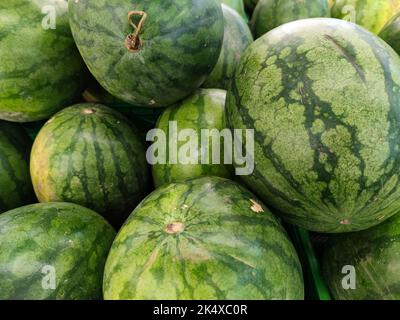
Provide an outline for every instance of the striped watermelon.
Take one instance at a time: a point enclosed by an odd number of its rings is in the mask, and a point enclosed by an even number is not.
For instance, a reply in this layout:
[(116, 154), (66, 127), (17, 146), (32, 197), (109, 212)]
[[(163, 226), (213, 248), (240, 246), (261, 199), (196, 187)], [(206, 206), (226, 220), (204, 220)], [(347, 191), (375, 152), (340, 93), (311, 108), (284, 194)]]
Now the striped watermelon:
[(222, 5), (224, 20), (224, 37), (223, 44), (218, 61), (210, 75), (202, 86), (205, 88), (215, 88), (228, 89), (229, 83), (233, 75), (235, 68), (238, 63), (243, 52), (253, 40), (251, 32), (245, 21), (233, 10), (229, 6)]
[(379, 34), (380, 37), (384, 40), (399, 54), (400, 54), (400, 13), (398, 13), (390, 20), (388, 22), (384, 27)]
[(332, 17), (345, 20), (356, 23), (376, 34), (380, 32), (383, 27), (396, 13), (400, 12), (400, 0), (335, 0), (334, 4), (331, 11)]
[(168, 106), (189, 95), (197, 89), (211, 72), (218, 59), (223, 39), (223, 17), (219, 2), (212, 0), (173, 0), (167, 1), (139, 0), (135, 1), (127, 0), (95, 1), (87, 0), (70, 0), (69, 4), (71, 29), (79, 49), (89, 69), (101, 85), (114, 96), (134, 105), (141, 106)]
[(226, 5), (233, 9), (246, 21), (248, 20), (247, 14), (246, 14), (244, 6), (243, 0), (220, 0), (221, 3)]
[(35, 202), (35, 199), (29, 172), (29, 155), (32, 143), (29, 137), (19, 125), (0, 121), (0, 213), (26, 204)]
[[(189, 154), (185, 154), (184, 160), (188, 163), (192, 160), (199, 164), (171, 164), (170, 161), (153, 165), (152, 169), (154, 184), (158, 186), (168, 183), (184, 180), (201, 176), (213, 176), (230, 177), (232, 169), (232, 165), (224, 165), (223, 150), (223, 146), (221, 142), (221, 151), (217, 153), (221, 155), (221, 164), (212, 164), (212, 139), (209, 140), (209, 160), (210, 164), (201, 164), (201, 158), (202, 154), (201, 145), (201, 129), (207, 129), (211, 130), (215, 129), (220, 131), (226, 128), (224, 113), (226, 91), (218, 89), (199, 89), (196, 93), (175, 106), (167, 108), (163, 113), (159, 119), (156, 127), (166, 133), (166, 144), (160, 141), (161, 147), (166, 146), (166, 154), (159, 150), (157, 154), (160, 157), (166, 155), (166, 160), (170, 160), (172, 156), (169, 152), (172, 136), (176, 135), (184, 129), (193, 129), (198, 134), (199, 140), (189, 142), (196, 151), (198, 150), (192, 159)], [(185, 139), (177, 144), (178, 149), (188, 144), (189, 139)], [(174, 130), (170, 121), (176, 122), (178, 132)]]
[(278, 221), (257, 198), (239, 185), (229, 180), (216, 177), (204, 177), (186, 182), (167, 185), (156, 190), (143, 201), (133, 212), (116, 237), (106, 263), (103, 285), (104, 299), (303, 299), (302, 271), (297, 255), (284, 230)]
[(148, 170), (145, 155), (144, 147), (135, 129), (127, 119), (112, 109), (98, 104), (79, 104), (66, 108), (58, 113), (46, 123), (37, 136), (32, 149), (30, 168), (35, 192), (40, 202), (73, 202), (95, 210), (105, 216), (113, 225), (118, 226), (134, 208), (145, 195), (149, 184)]
[(93, 211), (77, 205), (66, 203), (50, 203), (46, 204), (34, 204), (9, 211), (0, 215), (0, 299), (27, 299), (31, 300), (52, 299), (63, 300), (98, 299), (102, 297), (101, 288), (104, 266), (109, 249), (115, 236), (115, 232), (105, 220)]
[(228, 93), (226, 110), (229, 125), (234, 128), (247, 128), (255, 130), (255, 169), (252, 175), (243, 177), (244, 181), (267, 202), (283, 212), (286, 220), (310, 230), (324, 232), (347, 232), (365, 229), (376, 225), (400, 210), (399, 172), (400, 168), (400, 58), (385, 42), (359, 26), (337, 19), (317, 18), (292, 22), (275, 29), (252, 44), (243, 55)]
[[(400, 215), (398, 214), (381, 224), (371, 229), (365, 231), (333, 237), (327, 245), (323, 259), (323, 270), (328, 284), (335, 299), (346, 300), (400, 300)], [(354, 280), (355, 288), (350, 287), (352, 274)]]
[(14, 0), (0, 2), (0, 119), (18, 122), (29, 122), (48, 118), (57, 111), (74, 102), (80, 95), (84, 89), (86, 69), (73, 40), (69, 27), (67, 5), (67, 0)]
[(258, 38), (269, 31), (285, 23), (302, 19), (318, 17), (330, 17), (330, 9), (327, 0), (306, 0), (302, 1), (284, 0), (260, 0), (257, 5), (252, 16), (251, 23), (251, 27), (256, 38)]

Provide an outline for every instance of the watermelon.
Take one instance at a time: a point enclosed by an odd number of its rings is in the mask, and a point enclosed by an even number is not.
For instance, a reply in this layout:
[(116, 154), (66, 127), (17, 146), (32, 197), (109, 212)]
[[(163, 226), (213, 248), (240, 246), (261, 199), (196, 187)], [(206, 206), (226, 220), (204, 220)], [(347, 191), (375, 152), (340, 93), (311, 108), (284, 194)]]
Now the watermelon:
[(302, 1), (284, 0), (260, 0), (257, 5), (252, 16), (251, 23), (251, 27), (254, 35), (257, 39), (269, 31), (285, 23), (306, 18), (323, 17), (330, 17), (330, 9), (327, 0), (306, 0)]
[(245, 11), (243, 0), (220, 0), (221, 4), (224, 4), (235, 10), (246, 22), (248, 19), (247, 15)]
[[(381, 224), (368, 230), (360, 232), (332, 237), (327, 245), (323, 258), (323, 271), (328, 284), (335, 299), (346, 300), (400, 300), (400, 215), (398, 214)], [(351, 288), (352, 280), (355, 286)]]
[(278, 221), (256, 197), (238, 184), (229, 180), (217, 177), (203, 177), (180, 183), (175, 183), (163, 186), (152, 193), (135, 209), (118, 234), (113, 244), (106, 263), (103, 285), (104, 299), (273, 299), (303, 299), (303, 284), (301, 267), (296, 253), (284, 230)]
[(154, 107), (171, 105), (194, 92), (210, 74), (218, 59), (223, 41), (223, 18), (220, 3), (214, 0), (175, 0), (165, 1), (143, 0), (116, 0), (104, 1), (82, 0), (78, 1), (70, 0), (69, 4), (71, 29), (79, 49), (89, 69), (101, 85), (114, 96), (128, 103), (138, 106), (150, 106)]
[[(232, 164), (224, 164), (223, 139), (220, 139), (220, 148), (216, 151), (220, 156), (220, 164), (213, 164), (212, 159), (213, 145), (213, 139), (208, 140), (209, 153), (208, 160), (209, 164), (205, 164), (201, 161), (203, 153), (201, 146), (201, 130), (204, 129), (221, 131), (226, 128), (224, 113), (226, 94), (226, 90), (214, 89), (199, 89), (196, 93), (178, 104), (165, 110), (159, 119), (156, 128), (163, 131), (166, 137), (166, 141), (159, 141), (160, 150), (155, 143), (153, 146), (157, 157), (159, 163), (154, 164), (152, 168), (153, 179), (155, 186), (159, 186), (173, 182), (203, 176), (213, 176), (230, 177), (233, 169)], [(183, 154), (184, 165), (180, 160), (177, 164), (170, 163), (173, 156), (169, 151), (174, 142), (173, 137), (180, 134), (185, 129), (193, 129), (197, 134), (198, 139), (183, 139), (177, 142), (177, 155)], [(193, 155), (189, 151), (182, 153), (183, 148), (189, 144), (194, 151), (196, 151)], [(166, 161), (162, 161), (164, 156)]]
[(239, 61), (241, 56), (244, 51), (253, 40), (251, 32), (245, 21), (233, 10), (229, 6), (222, 5), (224, 20), (224, 41), (218, 61), (212, 72), (202, 87), (207, 88), (216, 88), (227, 89), (234, 72), (234, 70)]
[(0, 119), (18, 122), (29, 122), (48, 118), (56, 112), (77, 100), (84, 89), (87, 70), (78, 52), (70, 31), (68, 19), (68, 9), (66, 0), (14, 0), (12, 1), (1, 1), (0, 8), (0, 62)]
[(0, 121), (0, 213), (26, 204), (35, 202), (35, 199), (29, 172), (29, 155), (32, 143), (29, 137), (19, 125), (2, 121)]
[(112, 228), (103, 218), (93, 211), (77, 205), (68, 203), (48, 203), (44, 204), (35, 204), (18, 208), (7, 212), (0, 215), (0, 299), (25, 299), (34, 300), (51, 299), (64, 300), (99, 299), (103, 296), (101, 290), (104, 266), (109, 249), (115, 236), (115, 232)]
[(379, 34), (380, 37), (384, 40), (399, 54), (400, 54), (400, 13), (398, 13), (390, 20), (388, 22), (384, 27)]
[(35, 192), (40, 202), (70, 202), (79, 204), (92, 209), (103, 215), (115, 226), (119, 226), (146, 194), (149, 183), (149, 177), (144, 147), (134, 127), (126, 118), (110, 108), (97, 104), (79, 104), (64, 109), (51, 118), (40, 131), (34, 142), (31, 155), (30, 169)]
[(383, 27), (396, 13), (400, 12), (400, 0), (336, 0), (334, 3), (331, 12), (333, 18), (344, 19), (351, 22), (356, 23), (376, 34), (380, 32)]
[(384, 41), (361, 27), (341, 20), (325, 18), (316, 18), (291, 22), (273, 30), (250, 45), (242, 57), (228, 92), (226, 110), (229, 127), (240, 129), (254, 129), (255, 142), (254, 151), (255, 170), (251, 175), (243, 176), (243, 180), (267, 203), (278, 209), (288, 221), (309, 230), (329, 233), (358, 231), (376, 225), (399, 211), (400, 203), (399, 175), (400, 169), (400, 58)]

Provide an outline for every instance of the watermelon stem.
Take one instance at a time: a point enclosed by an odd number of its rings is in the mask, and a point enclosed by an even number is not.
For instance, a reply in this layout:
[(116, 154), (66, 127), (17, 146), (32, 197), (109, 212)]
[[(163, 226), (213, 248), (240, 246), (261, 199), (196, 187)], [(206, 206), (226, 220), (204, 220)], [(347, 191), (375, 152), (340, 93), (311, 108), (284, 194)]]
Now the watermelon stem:
[[(134, 29), (133, 33), (128, 35), (125, 41), (126, 46), (129, 51), (139, 51), (142, 46), (142, 42), (139, 36), (142, 26), (144, 22), (147, 17), (147, 14), (143, 11), (137, 11), (133, 10), (135, 11), (129, 11), (128, 14), (128, 20), (130, 24)], [(133, 22), (132, 18), (134, 15), (138, 15), (142, 17), (137, 25)]]

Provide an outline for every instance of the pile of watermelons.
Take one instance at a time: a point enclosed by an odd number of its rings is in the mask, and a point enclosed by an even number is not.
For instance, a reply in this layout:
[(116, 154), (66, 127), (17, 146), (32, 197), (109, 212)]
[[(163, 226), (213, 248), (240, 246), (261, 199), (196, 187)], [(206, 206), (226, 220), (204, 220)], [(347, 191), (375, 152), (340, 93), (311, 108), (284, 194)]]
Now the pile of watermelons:
[[(289, 223), (316, 233), (329, 234), (321, 261), (325, 278), (335, 299), (400, 299), (400, 58), (396, 51), (400, 52), (400, 0), (222, 0), (17, 0), (0, 2), (0, 194), (0, 299), (304, 299), (303, 269), (283, 224)], [(213, 132), (217, 137), (203, 137), (203, 132)]]

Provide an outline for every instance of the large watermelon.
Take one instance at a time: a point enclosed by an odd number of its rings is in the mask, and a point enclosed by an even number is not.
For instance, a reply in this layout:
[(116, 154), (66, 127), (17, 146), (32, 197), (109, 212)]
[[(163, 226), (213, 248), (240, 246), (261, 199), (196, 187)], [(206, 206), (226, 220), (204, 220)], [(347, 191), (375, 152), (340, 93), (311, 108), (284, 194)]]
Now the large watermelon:
[(384, 27), (379, 34), (380, 37), (384, 40), (399, 54), (400, 54), (400, 13), (398, 13), (390, 20), (388, 22)]
[[(202, 164), (201, 160), (205, 150), (202, 149), (201, 140), (201, 130), (205, 129), (221, 131), (226, 128), (224, 113), (226, 94), (226, 90), (214, 89), (199, 89), (195, 94), (184, 100), (177, 105), (166, 109), (159, 119), (156, 128), (163, 131), (166, 137), (166, 141), (156, 141), (153, 147), (158, 159), (165, 157), (166, 162), (153, 165), (152, 170), (154, 182), (156, 186), (177, 181), (180, 181), (201, 176), (213, 176), (230, 177), (232, 169), (231, 164), (224, 165), (224, 156), (223, 139), (217, 139), (221, 142), (219, 150), (213, 150), (220, 155), (220, 164), (213, 164), (212, 160), (213, 144), (213, 140), (209, 139), (207, 145), (209, 150), (207, 158), (210, 164)], [(172, 164), (173, 154), (168, 151), (173, 150), (171, 146), (174, 142), (174, 137), (180, 135), (182, 130), (193, 129), (197, 135), (197, 139), (183, 139), (177, 142), (177, 156), (182, 155), (185, 165), (179, 160), (176, 164)], [(186, 152), (182, 153), (183, 147), (190, 146), (196, 153)]]
[(246, 22), (248, 19), (247, 15), (245, 11), (244, 4), (243, 0), (220, 0), (221, 3), (226, 5), (230, 7), (236, 11)]
[(234, 10), (227, 6), (222, 5), (224, 20), (224, 37), (223, 44), (218, 61), (210, 75), (202, 86), (206, 88), (215, 88), (228, 89), (229, 83), (232, 77), (237, 64), (238, 64), (241, 56), (244, 51), (253, 40), (251, 32), (247, 24)]
[(32, 143), (29, 137), (19, 125), (5, 122), (0, 120), (0, 213), (26, 204), (35, 202), (35, 199), (29, 172), (29, 155)]
[(256, 197), (239, 185), (229, 180), (215, 177), (205, 177), (184, 182), (166, 185), (153, 192), (133, 212), (115, 239), (106, 263), (103, 287), (104, 299), (303, 299), (303, 285), (301, 267), (295, 251), (280, 223)]
[(330, 9), (327, 0), (305, 0), (301, 1), (285, 0), (260, 0), (255, 9), (251, 19), (251, 27), (256, 38), (258, 38), (269, 31), (285, 23), (306, 18), (323, 17), (330, 17)]
[(87, 71), (76, 47), (70, 31), (67, 12), (67, 0), (14, 0), (0, 2), (0, 119), (19, 122), (25, 122), (45, 119), (64, 107), (69, 105), (75, 101), (84, 89), (85, 75)]
[[(398, 214), (381, 224), (371, 229), (365, 231), (333, 237), (327, 245), (323, 259), (323, 269), (326, 279), (334, 298), (344, 300), (400, 300), (400, 215)], [(350, 286), (354, 283), (354, 287)]]
[(78, 104), (62, 110), (49, 120), (40, 131), (33, 145), (30, 166), (33, 184), (37, 196), (40, 202), (64, 201), (80, 204), (104, 215), (113, 225), (117, 226), (123, 221), (146, 194), (149, 183), (148, 171), (143, 144), (131, 123), (124, 117), (110, 108), (96, 104)]
[(223, 21), (222, 10), (218, 1), (214, 0), (175, 0), (165, 1), (143, 0), (111, 0), (107, 1), (91, 0), (69, 0), (71, 28), (76, 42), (83, 57), (90, 70), (102, 86), (113, 95), (129, 103), (139, 106), (168, 106), (189, 95), (202, 84), (217, 62), (223, 39)]
[(285, 213), (286, 219), (307, 229), (323, 232), (347, 232), (365, 229), (377, 224), (400, 210), (399, 172), (400, 174), (400, 58), (385, 42), (359, 26), (337, 19), (317, 18), (292, 22), (275, 29), (252, 44), (243, 55), (228, 93), (226, 110), (230, 127), (255, 129), (255, 169), (252, 175), (242, 177), (244, 181), (267, 202)]
[(64, 299), (68, 300), (77, 299), (100, 299), (104, 266), (109, 249), (116, 233), (105, 220), (93, 211), (77, 205), (66, 203), (49, 203), (47, 204), (34, 204), (9, 211), (0, 215), (0, 299)]
[(346, 20), (360, 25), (374, 33), (378, 34), (391, 17), (393, 17), (396, 13), (400, 12), (400, 0), (335, 0), (331, 11), (332, 17)]

